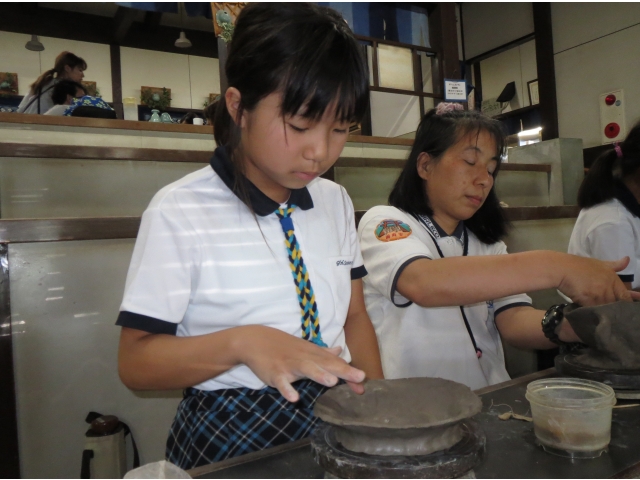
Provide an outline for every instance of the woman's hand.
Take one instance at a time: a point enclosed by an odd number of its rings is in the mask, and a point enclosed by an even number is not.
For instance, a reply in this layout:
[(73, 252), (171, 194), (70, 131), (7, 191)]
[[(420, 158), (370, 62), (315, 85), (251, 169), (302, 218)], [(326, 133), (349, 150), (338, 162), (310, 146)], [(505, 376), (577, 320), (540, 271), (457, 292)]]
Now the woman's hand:
[(345, 380), (356, 393), (362, 393), (363, 388), (360, 384), (365, 378), (364, 372), (351, 366), (339, 357), (342, 347), (323, 348), (305, 340), (293, 336), (274, 328), (258, 325), (242, 327), (242, 335), (237, 338), (239, 355), (238, 362), (246, 365), (266, 384), (277, 389), (288, 401), (295, 402), (299, 401), (299, 395), (290, 383), (306, 378), (329, 387), (336, 385), (340, 379)]
[(582, 306), (592, 306), (620, 301), (631, 301), (635, 299), (640, 299), (640, 293), (628, 290), (615, 272), (623, 270), (629, 264), (629, 256), (615, 262), (605, 261), (571, 255), (567, 255), (562, 266), (564, 273), (558, 288), (563, 293)]

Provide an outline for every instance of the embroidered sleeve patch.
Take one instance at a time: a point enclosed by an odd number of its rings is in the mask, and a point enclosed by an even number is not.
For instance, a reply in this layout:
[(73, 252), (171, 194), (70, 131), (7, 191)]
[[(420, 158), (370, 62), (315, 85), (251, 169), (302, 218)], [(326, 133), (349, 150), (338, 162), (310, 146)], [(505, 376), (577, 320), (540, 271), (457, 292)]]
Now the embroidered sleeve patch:
[(375, 235), (378, 240), (386, 242), (402, 239), (411, 235), (412, 231), (409, 225), (401, 221), (386, 219), (379, 223), (375, 229)]

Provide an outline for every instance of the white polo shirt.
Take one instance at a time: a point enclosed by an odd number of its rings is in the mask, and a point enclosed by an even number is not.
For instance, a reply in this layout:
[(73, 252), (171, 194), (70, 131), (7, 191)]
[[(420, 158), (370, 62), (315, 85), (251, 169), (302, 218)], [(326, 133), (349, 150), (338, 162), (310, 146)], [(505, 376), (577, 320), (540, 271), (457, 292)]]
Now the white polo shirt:
[[(234, 172), (223, 148), (217, 148), (210, 165), (165, 187), (155, 195), (143, 216), (126, 282), (124, 297), (117, 324), (153, 333), (173, 334), (184, 337), (202, 335), (242, 325), (266, 325), (301, 338), (301, 312), (280, 222), (274, 211), (280, 207), (249, 182), (249, 193), (255, 216), (234, 192)], [(293, 191), (288, 203), (298, 205), (292, 215), (295, 232), (317, 301), (322, 339), (330, 347), (343, 346), (342, 358), (349, 362), (351, 358), (347, 348), (343, 329), (351, 297), (351, 280), (366, 275), (357, 239), (352, 202), (342, 187), (328, 180), (316, 179), (305, 188)], [(194, 387), (205, 390), (244, 387), (262, 389), (266, 386), (246, 365), (240, 365)]]
[(640, 287), (640, 218), (636, 217), (619, 199), (615, 198), (606, 202), (580, 211), (569, 242), (568, 253), (603, 260), (618, 260), (626, 256), (630, 257), (629, 265), (623, 270), (618, 273), (622, 281), (631, 283), (632, 288)]
[(463, 255), (464, 237), (468, 236), (468, 256), (507, 254), (505, 243), (501, 242), (489, 245), (483, 243), (460, 223), (454, 235), (449, 236), (433, 222), (438, 234), (435, 241), (424, 226), (412, 216), (392, 206), (377, 206), (368, 211), (359, 222), (358, 235), (368, 275), (364, 279), (364, 291), (367, 310), (377, 333), (385, 378), (426, 377), (438, 377), (460, 382), (474, 389), (508, 380), (501, 341), (493, 317), (508, 308), (531, 305), (531, 299), (523, 294), (464, 306), (464, 311), (478, 348), (483, 352), (478, 359), (459, 306), (423, 308), (402, 297), (396, 290), (397, 281), (403, 269), (416, 259), (425, 258), (435, 261), (441, 257), (436, 246), (436, 241), (445, 258)]

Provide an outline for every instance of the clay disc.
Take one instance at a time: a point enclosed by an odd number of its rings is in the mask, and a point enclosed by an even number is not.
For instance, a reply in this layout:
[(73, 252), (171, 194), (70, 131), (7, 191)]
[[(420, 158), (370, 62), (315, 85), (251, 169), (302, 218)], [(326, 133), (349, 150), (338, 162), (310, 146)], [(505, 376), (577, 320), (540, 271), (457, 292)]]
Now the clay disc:
[(367, 381), (364, 395), (355, 394), (346, 384), (327, 391), (316, 403), (314, 413), (323, 420), (338, 427), (335, 431), (336, 439), (348, 450), (375, 455), (425, 455), (451, 447), (463, 437), (458, 422), (481, 412), (483, 402), (467, 386), (451, 381), (438, 378), (412, 378), (408, 379), (378, 380)]

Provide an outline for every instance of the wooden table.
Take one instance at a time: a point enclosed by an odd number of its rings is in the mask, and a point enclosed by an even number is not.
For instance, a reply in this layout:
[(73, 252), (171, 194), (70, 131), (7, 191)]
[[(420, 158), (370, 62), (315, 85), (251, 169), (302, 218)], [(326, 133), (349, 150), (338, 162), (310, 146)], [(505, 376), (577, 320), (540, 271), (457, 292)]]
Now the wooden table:
[[(612, 437), (608, 452), (596, 459), (574, 460), (546, 453), (536, 442), (532, 423), (515, 420), (499, 421), (498, 415), (509, 410), (508, 405), (517, 413), (530, 415), (528, 402), (525, 398), (526, 386), (531, 381), (556, 375), (554, 368), (475, 391), (482, 397), (483, 411), (474, 418), (484, 431), (487, 439), (486, 451), (482, 464), (475, 469), (475, 477), (480, 478), (640, 478), (640, 407), (614, 409), (612, 424)], [(191, 477), (200, 478), (324, 478), (324, 472), (313, 460), (308, 438), (307, 439), (190, 470)]]

